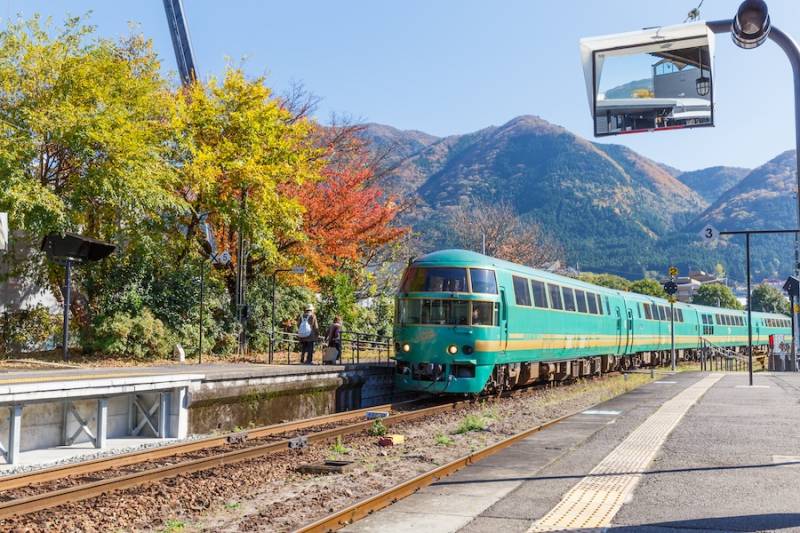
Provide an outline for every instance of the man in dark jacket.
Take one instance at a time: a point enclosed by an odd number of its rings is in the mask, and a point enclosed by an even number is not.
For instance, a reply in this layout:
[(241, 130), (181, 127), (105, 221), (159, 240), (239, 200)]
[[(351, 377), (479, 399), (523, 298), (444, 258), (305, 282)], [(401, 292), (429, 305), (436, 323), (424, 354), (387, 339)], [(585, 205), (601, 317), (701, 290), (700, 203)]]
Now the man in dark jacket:
[(318, 324), (314, 312), (314, 308), (312, 304), (308, 304), (305, 309), (303, 314), (298, 318), (297, 325), (298, 339), (301, 345), (301, 363), (309, 364), (313, 364), (314, 343), (318, 340), (319, 334)]

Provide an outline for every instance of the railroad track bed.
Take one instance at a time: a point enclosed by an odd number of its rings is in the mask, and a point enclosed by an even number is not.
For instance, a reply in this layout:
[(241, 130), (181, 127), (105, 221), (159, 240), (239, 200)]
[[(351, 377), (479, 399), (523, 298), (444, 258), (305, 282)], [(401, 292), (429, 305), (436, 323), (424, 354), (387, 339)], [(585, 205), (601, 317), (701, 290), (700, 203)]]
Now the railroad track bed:
[[(512, 397), (474, 403), (462, 402), (455, 408), (416, 418), (412, 415), (394, 425), (388, 424), (387, 433), (403, 434), (406, 440), (402, 445), (383, 447), (377, 445), (377, 437), (366, 433), (372, 422), (362, 422), (357, 432), (345, 431), (340, 441), (331, 442), (332, 435), (347, 428), (337, 423), (318, 439), (310, 438), (319, 428), (308, 431), (310, 445), (302, 450), (287, 449), (211, 468), (178, 474), (168, 478), (120, 489), (91, 498), (0, 520), (1, 531), (240, 531), (289, 531), (452, 460), (502, 440), (524, 429), (592, 405), (650, 380), (647, 375), (634, 375), (625, 380), (619, 375), (552, 389), (540, 389)], [(318, 475), (300, 473), (297, 468), (312, 463), (321, 463), (328, 459), (352, 461), (352, 469), (342, 474)], [(58, 479), (33, 486), (3, 491), (3, 496), (18, 497), (32, 491), (48, 490), (78, 481)], [(80, 483), (110, 476), (108, 471), (87, 473)], [(282, 443), (271, 434), (264, 446)], [(113, 476), (125, 475), (120, 466)], [(211, 450), (200, 450), (201, 459)], [(163, 460), (184, 462), (173, 457)]]

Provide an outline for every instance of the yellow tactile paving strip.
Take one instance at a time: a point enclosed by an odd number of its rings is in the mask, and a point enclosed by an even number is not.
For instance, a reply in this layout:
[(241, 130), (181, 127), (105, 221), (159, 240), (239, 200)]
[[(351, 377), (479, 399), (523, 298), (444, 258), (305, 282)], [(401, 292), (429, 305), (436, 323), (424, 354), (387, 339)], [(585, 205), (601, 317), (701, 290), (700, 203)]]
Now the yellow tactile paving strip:
[(723, 374), (711, 374), (692, 385), (665, 403), (638, 427), (586, 476), (564, 495), (560, 502), (543, 517), (534, 523), (528, 532), (557, 531), (586, 528), (601, 528), (609, 525), (640, 479), (644, 470), (650, 463), (670, 433), (693, 404), (712, 386), (721, 378)]
[(66, 381), (87, 380), (117, 378), (152, 376), (166, 375), (150, 372), (144, 373), (122, 372), (117, 373), (97, 374), (88, 373), (84, 374), (53, 375), (51, 376), (35, 376), (12, 378), (4, 379), (0, 379), (0, 385), (9, 385), (27, 383)]

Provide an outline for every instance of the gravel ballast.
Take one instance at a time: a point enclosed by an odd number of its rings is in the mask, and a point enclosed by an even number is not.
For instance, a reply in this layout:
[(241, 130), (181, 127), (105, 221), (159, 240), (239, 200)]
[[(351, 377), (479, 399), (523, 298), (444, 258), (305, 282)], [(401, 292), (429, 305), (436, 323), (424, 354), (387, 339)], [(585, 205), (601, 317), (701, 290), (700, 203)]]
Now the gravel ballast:
[[(289, 531), (413, 477), (539, 424), (586, 408), (632, 389), (651, 380), (648, 374), (634, 374), (627, 377), (612, 376), (566, 386), (539, 390), (529, 395), (478, 402), (453, 411), (389, 427), (387, 433), (405, 435), (405, 444), (385, 447), (378, 446), (376, 437), (363, 432), (332, 445), (314, 445), (303, 450), (283, 452), (123, 490), (82, 502), (65, 505), (0, 522), (0, 531)], [(297, 467), (328, 459), (354, 461), (354, 468), (343, 474), (312, 475), (296, 472)]]

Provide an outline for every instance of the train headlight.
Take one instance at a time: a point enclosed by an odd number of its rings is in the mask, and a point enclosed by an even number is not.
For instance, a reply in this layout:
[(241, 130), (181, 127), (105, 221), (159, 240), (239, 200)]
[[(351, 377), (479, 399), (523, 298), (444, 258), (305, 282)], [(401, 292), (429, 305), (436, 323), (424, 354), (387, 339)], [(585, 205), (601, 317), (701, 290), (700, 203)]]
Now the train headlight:
[(455, 355), (458, 351), (458, 347), (455, 345), (451, 345), (447, 348), (447, 352), (451, 355)]
[(408, 343), (404, 343), (402, 346), (402, 350), (407, 353), (410, 352), (411, 347), (410, 346)]

